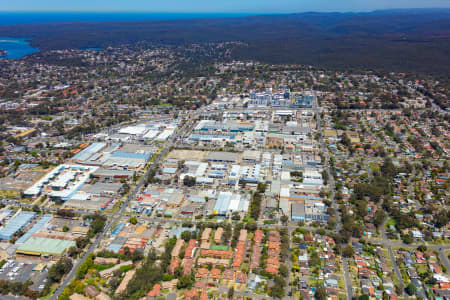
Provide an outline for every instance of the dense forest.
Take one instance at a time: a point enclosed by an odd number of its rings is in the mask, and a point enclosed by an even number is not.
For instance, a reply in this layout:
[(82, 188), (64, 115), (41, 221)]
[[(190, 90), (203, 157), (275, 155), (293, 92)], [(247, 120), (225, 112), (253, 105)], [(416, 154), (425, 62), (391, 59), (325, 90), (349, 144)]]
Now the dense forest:
[(269, 63), (294, 63), (309, 64), (335, 68), (365, 68), (398, 71), (411, 71), (447, 75), (450, 62), (450, 9), (413, 9), (411, 10), (392, 10), (363, 13), (308, 13), (281, 15), (264, 15), (247, 17), (185, 20), (125, 22), (88, 22), (39, 24), (4, 26), (0, 26), (0, 36), (24, 37), (33, 37), (30, 44), (42, 50), (115, 46), (143, 42), (173, 45), (208, 42), (241, 41), (231, 53), (235, 59), (253, 59)]

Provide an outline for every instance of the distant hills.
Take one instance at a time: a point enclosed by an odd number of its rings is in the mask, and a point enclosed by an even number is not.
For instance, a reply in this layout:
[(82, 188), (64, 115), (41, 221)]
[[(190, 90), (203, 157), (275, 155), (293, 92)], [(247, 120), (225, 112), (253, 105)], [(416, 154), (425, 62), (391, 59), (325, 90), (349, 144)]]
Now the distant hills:
[(376, 11), (363, 13), (317, 13), (313, 12), (282, 15), (262, 15), (246, 17), (159, 21), (45, 23), (41, 24), (0, 26), (0, 36), (19, 37), (32, 37), (31, 46), (44, 50), (116, 46), (124, 44), (133, 44), (141, 41), (174, 45), (203, 42), (242, 41), (247, 45), (236, 47), (233, 52), (233, 56), (238, 59), (253, 59), (271, 63), (296, 63), (317, 65), (334, 68), (367, 68), (431, 73), (445, 75), (450, 68), (450, 9), (404, 9)]

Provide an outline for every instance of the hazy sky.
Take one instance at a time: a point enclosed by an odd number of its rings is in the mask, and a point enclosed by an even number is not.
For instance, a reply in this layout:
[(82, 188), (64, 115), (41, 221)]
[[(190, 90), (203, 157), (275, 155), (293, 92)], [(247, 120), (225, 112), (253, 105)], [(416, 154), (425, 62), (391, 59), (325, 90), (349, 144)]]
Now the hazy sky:
[(363, 11), (379, 9), (400, 8), (448, 7), (450, 7), (450, 0), (16, 0), (12, 1), (4, 0), (0, 0), (0, 11), (111, 11), (139, 11), (162, 12), (246, 12), (265, 13), (288, 12), (317, 11)]

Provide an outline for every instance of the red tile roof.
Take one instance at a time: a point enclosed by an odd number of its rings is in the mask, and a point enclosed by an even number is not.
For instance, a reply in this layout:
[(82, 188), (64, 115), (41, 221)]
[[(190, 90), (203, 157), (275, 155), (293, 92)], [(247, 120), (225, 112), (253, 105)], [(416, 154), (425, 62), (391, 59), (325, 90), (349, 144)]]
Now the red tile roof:
[(192, 257), (193, 253), (193, 249), (195, 248), (196, 244), (196, 240), (192, 239), (191, 239), (188, 244), (185, 250), (185, 256), (183, 257), (187, 258)]
[(232, 253), (231, 250), (224, 251), (224, 250), (203, 249), (201, 249), (201, 250), (201, 255), (204, 256), (214, 257), (223, 258), (230, 258), (232, 257)]
[(254, 234), (254, 242), (257, 243), (261, 243), (262, 239), (263, 233), (260, 229), (257, 229)]
[(156, 297), (161, 295), (161, 288), (160, 284), (155, 284), (152, 289), (148, 294), (147, 292), (147, 296), (152, 297)]
[(245, 250), (245, 243), (243, 242), (239, 242), (237, 245), (234, 259), (233, 263), (233, 267), (236, 269), (239, 269), (242, 263)]

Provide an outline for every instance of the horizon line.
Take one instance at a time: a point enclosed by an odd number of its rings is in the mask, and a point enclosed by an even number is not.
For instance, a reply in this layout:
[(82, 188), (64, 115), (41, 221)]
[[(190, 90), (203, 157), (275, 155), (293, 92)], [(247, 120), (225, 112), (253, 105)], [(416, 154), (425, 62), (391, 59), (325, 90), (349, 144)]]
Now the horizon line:
[(272, 12), (258, 11), (155, 11), (147, 10), (149, 11), (135, 10), (0, 10), (0, 13), (133, 13), (144, 14), (148, 13), (169, 14), (251, 14), (258, 15), (265, 14), (269, 15), (278, 14), (287, 14), (310, 13), (326, 13), (324, 12), (333, 13), (356, 13), (371, 12), (382, 11), (405, 10), (429, 10), (450, 9), (450, 5), (449, 7), (430, 7), (392, 8), (378, 9), (356, 10), (341, 10), (343, 11), (335, 10), (309, 10), (287, 11)]

